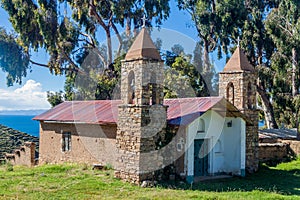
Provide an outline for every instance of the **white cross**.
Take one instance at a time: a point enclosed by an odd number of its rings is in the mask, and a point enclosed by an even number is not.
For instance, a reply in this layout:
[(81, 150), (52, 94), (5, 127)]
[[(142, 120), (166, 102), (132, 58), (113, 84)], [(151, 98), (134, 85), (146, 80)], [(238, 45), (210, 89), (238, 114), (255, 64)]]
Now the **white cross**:
[(142, 27), (143, 29), (146, 25), (146, 17), (144, 13), (143, 18), (141, 18), (143, 22)]
[(240, 37), (238, 35), (237, 44), (238, 48), (240, 45)]

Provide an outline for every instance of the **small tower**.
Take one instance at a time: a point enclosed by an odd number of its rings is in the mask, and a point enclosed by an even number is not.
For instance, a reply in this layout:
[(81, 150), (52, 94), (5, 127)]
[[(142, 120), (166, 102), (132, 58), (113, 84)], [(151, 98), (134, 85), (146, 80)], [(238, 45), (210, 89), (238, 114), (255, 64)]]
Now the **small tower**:
[(163, 96), (164, 98), (163, 87), (164, 73), (163, 62), (146, 28), (142, 28), (141, 32), (139, 33), (128, 52), (125, 58), (122, 62), (121, 73), (121, 96), (122, 104), (118, 109), (118, 124), (116, 140), (117, 149), (118, 153), (117, 158), (115, 176), (127, 181), (138, 184), (147, 179), (150, 180), (154, 179), (157, 174), (157, 170), (163, 166), (163, 159), (150, 155), (161, 147), (159, 146), (164, 139), (166, 126), (167, 109), (163, 104)]
[(219, 72), (219, 96), (223, 96), (243, 113), (248, 117), (249, 121), (246, 125), (246, 168), (248, 172), (252, 172), (257, 171), (258, 167), (258, 113), (256, 107), (256, 87), (257, 75), (253, 66), (249, 62), (246, 56), (239, 46), (238, 46), (230, 59), (224, 68), (223, 72)]

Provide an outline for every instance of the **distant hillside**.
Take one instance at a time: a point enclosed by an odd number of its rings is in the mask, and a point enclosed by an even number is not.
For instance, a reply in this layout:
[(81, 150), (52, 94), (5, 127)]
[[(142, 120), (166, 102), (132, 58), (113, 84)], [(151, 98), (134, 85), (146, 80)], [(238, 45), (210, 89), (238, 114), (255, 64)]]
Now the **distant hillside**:
[(0, 123), (0, 159), (3, 159), (5, 153), (11, 153), (16, 149), (20, 147), (25, 142), (35, 142), (37, 147), (36, 150), (38, 150), (39, 140), (39, 138), (27, 134), (13, 129), (2, 125)]

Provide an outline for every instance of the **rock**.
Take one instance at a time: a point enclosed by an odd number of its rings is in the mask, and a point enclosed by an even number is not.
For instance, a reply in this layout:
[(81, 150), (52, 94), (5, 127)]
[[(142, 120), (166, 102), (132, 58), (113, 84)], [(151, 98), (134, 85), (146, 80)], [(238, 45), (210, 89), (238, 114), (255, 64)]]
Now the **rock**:
[(142, 188), (149, 187), (153, 187), (158, 183), (155, 181), (146, 180), (142, 182), (141, 186)]

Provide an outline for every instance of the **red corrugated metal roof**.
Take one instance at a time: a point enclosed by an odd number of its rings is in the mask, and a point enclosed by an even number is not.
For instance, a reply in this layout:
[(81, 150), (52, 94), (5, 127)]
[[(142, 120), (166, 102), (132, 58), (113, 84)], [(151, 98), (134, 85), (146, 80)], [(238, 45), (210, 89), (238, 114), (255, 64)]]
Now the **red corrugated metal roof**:
[(47, 121), (71, 122), (92, 123), (98, 123), (102, 124), (109, 123), (116, 123), (117, 119), (118, 109), (118, 105), (122, 102), (119, 100), (102, 100), (100, 101), (67, 101), (60, 104), (42, 114), (37, 116), (33, 118), (34, 120)]
[[(121, 100), (99, 100), (95, 101), (68, 101), (64, 102), (44, 113), (35, 117), (34, 120), (45, 121), (71, 122), (82, 123), (94, 123), (99, 124), (116, 123), (118, 118), (118, 105), (121, 104)], [(205, 112), (210, 109), (219, 102), (223, 99), (222, 97), (200, 97), (198, 98), (191, 98), (169, 99), (165, 99), (163, 104), (168, 106), (168, 111), (167, 115), (168, 121), (180, 119), (185, 116), (196, 116)]]

